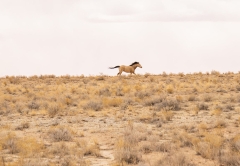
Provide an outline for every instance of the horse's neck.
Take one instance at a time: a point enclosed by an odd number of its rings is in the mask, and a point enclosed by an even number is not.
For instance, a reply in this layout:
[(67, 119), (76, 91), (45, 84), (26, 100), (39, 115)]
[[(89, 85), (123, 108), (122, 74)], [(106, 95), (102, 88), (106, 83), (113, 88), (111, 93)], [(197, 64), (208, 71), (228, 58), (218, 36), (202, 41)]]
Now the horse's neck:
[(134, 70), (138, 67), (134, 65), (132, 66), (134, 69)]

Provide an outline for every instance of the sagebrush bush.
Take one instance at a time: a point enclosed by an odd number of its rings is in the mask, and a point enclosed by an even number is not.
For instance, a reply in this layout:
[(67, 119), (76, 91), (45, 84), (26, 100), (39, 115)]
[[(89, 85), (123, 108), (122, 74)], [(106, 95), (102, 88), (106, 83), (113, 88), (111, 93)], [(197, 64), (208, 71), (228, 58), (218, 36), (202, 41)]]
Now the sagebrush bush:
[(52, 140), (56, 142), (63, 141), (71, 141), (73, 139), (73, 135), (71, 130), (68, 128), (64, 127), (60, 126), (62, 127), (57, 127), (52, 129), (48, 131), (48, 134)]
[(177, 143), (180, 147), (192, 147), (196, 141), (197, 142), (199, 141), (196, 139), (188, 133), (184, 132), (180, 132), (182, 133), (175, 133), (173, 139), (173, 141)]
[(23, 137), (25, 138), (21, 138), (18, 142), (17, 145), (20, 152), (23, 156), (28, 157), (39, 156), (41, 152), (45, 149), (44, 144), (36, 139), (37, 138), (31, 137)]
[(225, 151), (221, 152), (219, 159), (219, 163), (222, 165), (231, 166), (239, 166), (240, 164), (240, 155), (238, 153), (228, 152), (223, 152)]
[(160, 103), (156, 104), (155, 109), (156, 111), (167, 110), (165, 111), (170, 110), (176, 110), (174, 111), (180, 110), (181, 106), (180, 108), (180, 103), (175, 99), (168, 99), (164, 100)]
[(54, 144), (48, 148), (48, 153), (55, 155), (61, 156), (61, 157), (71, 154), (71, 150), (67, 145), (65, 142), (60, 142), (55, 144)]
[(32, 100), (34, 101), (29, 102), (28, 105), (29, 110), (30, 109), (34, 109), (38, 110), (40, 107), (40, 106), (39, 102)]
[(196, 100), (196, 96), (194, 95), (189, 95), (188, 97), (188, 101), (195, 101)]
[(217, 135), (209, 134), (207, 134), (204, 139), (198, 142), (194, 145), (196, 152), (203, 157), (209, 159), (214, 159), (218, 157), (219, 157), (220, 152), (222, 149), (223, 142), (223, 138)]
[(100, 89), (99, 91), (99, 95), (102, 96), (111, 96), (111, 92), (110, 92), (109, 88), (105, 87), (107, 88)]
[(236, 152), (240, 152), (240, 134), (238, 134), (234, 136), (230, 143), (231, 145), (232, 150)]
[(101, 101), (90, 101), (82, 107), (85, 109), (91, 109), (96, 111), (100, 111), (103, 107), (103, 105)]
[(29, 126), (30, 126), (28, 122), (22, 122), (22, 123), (14, 129), (19, 130), (21, 130), (29, 128)]
[(99, 157), (101, 156), (100, 151), (100, 146), (98, 144), (94, 143), (93, 143), (89, 145), (87, 145), (84, 149), (84, 155), (90, 155), (94, 156)]
[(141, 99), (146, 98), (144, 97), (149, 97), (150, 95), (151, 94), (147, 91), (137, 91), (135, 94), (135, 96)]
[(234, 105), (230, 104), (228, 104), (224, 106), (223, 111), (223, 112), (227, 112), (231, 111), (235, 109)]
[(123, 138), (121, 138), (116, 142), (115, 149), (115, 158), (119, 163), (136, 164), (140, 161), (141, 161), (141, 154), (137, 147), (139, 140), (139, 138), (137, 132), (132, 123), (129, 123), (127, 127), (125, 129)]
[(206, 94), (203, 96), (203, 100), (206, 102), (208, 102), (212, 101), (212, 96), (208, 94)]
[(115, 92), (116, 96), (124, 96), (123, 88), (122, 87), (118, 87), (117, 86), (116, 93)]
[(20, 151), (18, 145), (19, 138), (13, 133), (10, 133), (8, 134), (4, 137), (0, 139), (0, 144), (2, 148), (3, 149), (7, 149), (10, 154), (14, 154), (19, 152)]
[(162, 159), (161, 159), (154, 165), (157, 166), (194, 166), (196, 165), (192, 163), (187, 160), (188, 156), (187, 158), (184, 154), (180, 153), (173, 153), (175, 154), (169, 155), (167, 156)]
[(170, 94), (172, 94), (174, 91), (174, 87), (172, 85), (168, 85), (166, 88), (166, 92)]
[(62, 112), (64, 109), (63, 105), (59, 103), (50, 103), (48, 107), (47, 111), (50, 117), (53, 117), (58, 114)]
[(152, 143), (152, 147), (154, 151), (162, 152), (166, 153), (167, 152), (171, 152), (174, 148), (175, 150), (174, 144), (173, 146), (172, 142), (167, 141), (169, 142), (160, 143), (156, 142), (158, 143)]
[(103, 105), (107, 107), (109, 106), (112, 107), (117, 107), (121, 105), (123, 101), (121, 98), (117, 97), (115, 98), (104, 98), (103, 101)]
[(165, 95), (161, 95), (159, 96), (155, 96), (148, 98), (145, 100), (144, 101), (144, 105), (148, 106), (152, 106), (162, 102), (166, 99), (166, 96)]
[(208, 104), (202, 103), (198, 103), (197, 108), (200, 110), (208, 110), (209, 107)]

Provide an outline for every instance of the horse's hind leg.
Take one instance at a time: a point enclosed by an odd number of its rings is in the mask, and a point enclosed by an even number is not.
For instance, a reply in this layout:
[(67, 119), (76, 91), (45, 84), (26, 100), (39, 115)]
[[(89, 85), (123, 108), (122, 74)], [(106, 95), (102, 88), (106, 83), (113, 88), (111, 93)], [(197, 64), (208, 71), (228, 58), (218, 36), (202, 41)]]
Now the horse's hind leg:
[(122, 71), (123, 70), (119, 69), (119, 73), (116, 75), (121, 75)]

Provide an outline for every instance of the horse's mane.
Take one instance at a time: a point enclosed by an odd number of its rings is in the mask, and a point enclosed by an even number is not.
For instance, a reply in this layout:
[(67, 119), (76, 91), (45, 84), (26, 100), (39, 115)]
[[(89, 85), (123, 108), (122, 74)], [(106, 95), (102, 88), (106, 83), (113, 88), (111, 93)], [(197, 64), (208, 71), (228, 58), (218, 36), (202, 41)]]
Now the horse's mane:
[(139, 62), (135, 62), (130, 65), (131, 66), (132, 66), (136, 64), (139, 64)]

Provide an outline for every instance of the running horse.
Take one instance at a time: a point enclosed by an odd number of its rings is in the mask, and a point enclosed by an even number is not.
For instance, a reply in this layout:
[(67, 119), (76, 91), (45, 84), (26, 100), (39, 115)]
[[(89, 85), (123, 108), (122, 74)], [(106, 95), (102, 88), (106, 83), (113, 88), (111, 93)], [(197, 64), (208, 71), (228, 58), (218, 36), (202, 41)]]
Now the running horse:
[(109, 69), (119, 68), (119, 73), (116, 75), (121, 75), (121, 74), (123, 71), (127, 73), (135, 74), (135, 69), (138, 67), (142, 68), (142, 67), (139, 62), (136, 62), (132, 63), (132, 64), (128, 66), (122, 65), (121, 66), (109, 67)]

